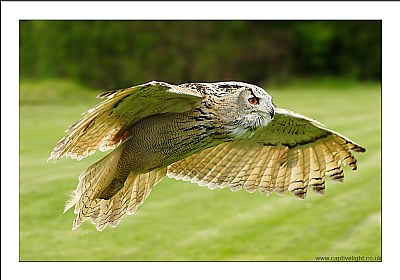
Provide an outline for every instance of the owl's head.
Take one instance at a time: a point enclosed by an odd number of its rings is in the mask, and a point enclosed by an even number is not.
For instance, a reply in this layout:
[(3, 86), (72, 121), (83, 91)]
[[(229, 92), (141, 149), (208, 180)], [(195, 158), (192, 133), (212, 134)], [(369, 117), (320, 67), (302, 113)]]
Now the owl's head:
[(216, 105), (222, 123), (226, 129), (231, 130), (234, 136), (241, 137), (249, 131), (253, 131), (259, 127), (266, 126), (273, 119), (275, 111), (275, 106), (273, 105), (271, 96), (264, 90), (257, 86), (240, 82), (222, 82), (220, 83), (215, 83), (215, 91), (214, 95), (216, 99)]

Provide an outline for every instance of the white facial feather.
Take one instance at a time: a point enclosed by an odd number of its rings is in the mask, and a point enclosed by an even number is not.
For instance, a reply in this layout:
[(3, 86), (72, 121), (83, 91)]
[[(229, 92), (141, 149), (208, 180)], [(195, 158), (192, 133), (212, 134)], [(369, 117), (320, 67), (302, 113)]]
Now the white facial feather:
[[(256, 86), (244, 83), (234, 82), (214, 83), (216, 93), (213, 97), (219, 99), (219, 102), (216, 102), (217, 109), (221, 114), (221, 119), (226, 129), (231, 132), (233, 136), (237, 138), (247, 137), (245, 132), (254, 130), (259, 127), (266, 126), (272, 120), (274, 111), (275, 109), (272, 103), (272, 99), (263, 89)], [(250, 104), (250, 98), (256, 98), (258, 104)]]

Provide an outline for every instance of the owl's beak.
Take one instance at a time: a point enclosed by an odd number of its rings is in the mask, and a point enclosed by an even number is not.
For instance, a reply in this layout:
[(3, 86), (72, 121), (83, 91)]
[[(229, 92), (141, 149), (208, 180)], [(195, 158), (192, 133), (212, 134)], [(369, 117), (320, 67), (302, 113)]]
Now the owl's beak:
[(275, 110), (274, 107), (271, 107), (268, 112), (271, 118), (271, 121), (273, 119), (275, 114)]

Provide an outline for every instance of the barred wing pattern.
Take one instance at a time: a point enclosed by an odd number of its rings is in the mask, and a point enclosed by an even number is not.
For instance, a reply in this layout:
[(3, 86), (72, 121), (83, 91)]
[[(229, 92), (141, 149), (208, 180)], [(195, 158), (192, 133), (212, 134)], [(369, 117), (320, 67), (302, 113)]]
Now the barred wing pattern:
[(268, 195), (274, 191), (279, 194), (283, 194), (288, 190), (298, 198), (302, 199), (306, 197), (307, 187), (311, 187), (317, 193), (324, 194), (325, 188), (325, 175), (336, 181), (343, 181), (344, 175), (342, 168), (342, 163), (348, 166), (353, 170), (357, 169), (356, 160), (351, 152), (365, 152), (363, 148), (338, 133), (324, 128), (322, 124), (309, 118), (287, 110), (277, 108), (274, 119), (267, 127), (258, 129), (250, 138), (222, 144), (216, 147), (211, 148), (172, 164), (168, 167), (167, 176), (173, 178), (196, 183), (201, 186), (208, 186), (210, 189), (228, 187), (235, 192), (242, 187), (249, 192), (253, 192), (258, 189), (262, 193)]
[(68, 134), (57, 143), (49, 158), (49, 159), (57, 159), (63, 157), (68, 157), (75, 158), (79, 160), (94, 153), (97, 149), (104, 151), (115, 148), (127, 138), (127, 130), (135, 123), (151, 115), (162, 113), (173, 112), (179, 113), (187, 111), (197, 106), (203, 98), (201, 94), (195, 91), (166, 83), (153, 81), (145, 84), (125, 89), (111, 91), (100, 94), (98, 98), (106, 99), (86, 112), (84, 117), (67, 129)]

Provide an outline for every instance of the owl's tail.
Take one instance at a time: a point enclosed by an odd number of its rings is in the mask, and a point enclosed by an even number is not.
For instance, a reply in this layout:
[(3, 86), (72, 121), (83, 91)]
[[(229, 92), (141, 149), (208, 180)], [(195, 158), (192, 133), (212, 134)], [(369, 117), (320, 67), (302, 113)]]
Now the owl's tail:
[[(116, 172), (117, 164), (123, 150), (122, 143), (119, 147), (102, 159), (92, 165), (82, 172), (78, 178), (79, 183), (71, 198), (65, 206), (64, 213), (75, 205), (74, 213), (77, 215), (73, 222), (73, 229), (78, 228), (83, 221), (90, 219), (96, 226), (97, 230), (101, 231), (109, 224), (113, 227), (117, 226), (125, 214), (131, 215), (135, 212), (139, 205), (143, 203), (151, 191), (153, 186), (159, 182), (166, 175), (166, 168), (156, 169), (144, 174), (136, 174), (130, 173), (124, 182), (118, 181), (114, 178)], [(115, 191), (109, 192), (110, 186), (114, 186)]]

